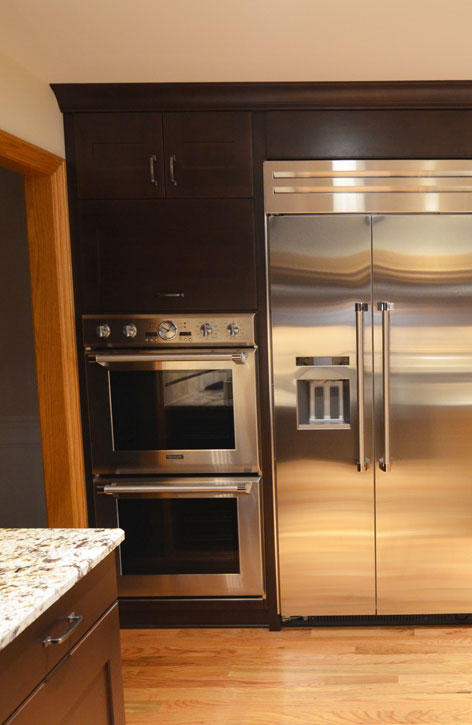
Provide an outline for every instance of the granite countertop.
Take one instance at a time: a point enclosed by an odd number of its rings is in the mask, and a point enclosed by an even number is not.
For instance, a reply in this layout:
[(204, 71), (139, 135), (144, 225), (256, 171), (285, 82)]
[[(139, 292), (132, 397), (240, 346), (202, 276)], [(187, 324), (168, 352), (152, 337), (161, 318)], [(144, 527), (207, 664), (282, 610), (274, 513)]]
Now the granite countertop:
[(120, 529), (55, 529), (25, 528), (23, 529), (0, 529), (0, 649), (2, 649), (70, 589), (123, 541), (125, 533)]

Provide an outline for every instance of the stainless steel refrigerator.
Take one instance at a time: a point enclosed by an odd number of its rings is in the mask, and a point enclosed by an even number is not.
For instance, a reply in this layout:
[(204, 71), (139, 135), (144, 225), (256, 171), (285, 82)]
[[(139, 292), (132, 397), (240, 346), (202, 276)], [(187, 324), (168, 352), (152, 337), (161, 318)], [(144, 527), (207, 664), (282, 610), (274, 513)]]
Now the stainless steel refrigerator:
[(264, 171), (273, 387), (273, 438), (277, 509), (280, 597), (281, 616), (472, 613), (472, 161), (347, 161), (266, 162)]

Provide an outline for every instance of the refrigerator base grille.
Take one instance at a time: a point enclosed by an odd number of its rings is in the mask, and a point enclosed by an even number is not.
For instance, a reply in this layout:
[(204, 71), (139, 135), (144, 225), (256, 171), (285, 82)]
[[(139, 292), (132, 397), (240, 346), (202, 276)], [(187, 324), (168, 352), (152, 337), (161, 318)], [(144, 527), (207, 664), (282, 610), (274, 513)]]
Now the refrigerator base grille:
[(404, 626), (408, 625), (421, 626), (468, 626), (472, 625), (472, 613), (466, 614), (421, 614), (403, 615), (367, 615), (345, 616), (301, 616), (282, 618), (283, 627), (305, 627), (380, 626)]

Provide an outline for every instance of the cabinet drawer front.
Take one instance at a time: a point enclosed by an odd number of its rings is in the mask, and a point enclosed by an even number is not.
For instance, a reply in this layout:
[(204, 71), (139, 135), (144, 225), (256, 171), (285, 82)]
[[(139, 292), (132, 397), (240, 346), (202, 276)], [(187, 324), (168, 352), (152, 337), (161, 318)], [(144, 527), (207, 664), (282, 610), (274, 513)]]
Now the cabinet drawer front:
[(201, 200), (176, 200), (83, 202), (80, 207), (80, 282), (83, 298), (83, 311), (94, 313), (146, 313), (156, 310), (192, 311), (251, 310), (257, 308), (253, 201), (244, 199), (209, 199)]
[(53, 725), (57, 723), (64, 725), (82, 725), (89, 722), (95, 725), (125, 725), (122, 686), (118, 612), (116, 603), (111, 610), (102, 618), (70, 652), (70, 656), (60, 663), (12, 716), (5, 725)]
[[(11, 643), (0, 652), (0, 722), (4, 720), (29, 694), (40, 681), (77, 642), (102, 614), (117, 599), (115, 554), (112, 553), (65, 594)], [(73, 611), (83, 619), (62, 644), (45, 647), (42, 642), (47, 636), (58, 637), (71, 625), (67, 618)]]

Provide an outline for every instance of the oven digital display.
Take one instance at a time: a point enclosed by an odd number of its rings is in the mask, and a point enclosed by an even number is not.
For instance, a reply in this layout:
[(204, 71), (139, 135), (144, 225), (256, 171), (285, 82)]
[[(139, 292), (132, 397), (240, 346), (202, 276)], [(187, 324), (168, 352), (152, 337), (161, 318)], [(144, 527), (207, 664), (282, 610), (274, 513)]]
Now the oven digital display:
[(180, 333), (179, 331), (179, 336), (183, 337), (187, 336), (187, 337), (192, 335), (191, 331), (181, 331)]

